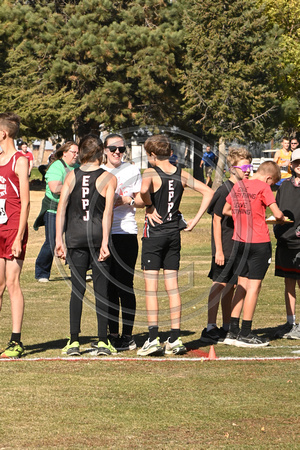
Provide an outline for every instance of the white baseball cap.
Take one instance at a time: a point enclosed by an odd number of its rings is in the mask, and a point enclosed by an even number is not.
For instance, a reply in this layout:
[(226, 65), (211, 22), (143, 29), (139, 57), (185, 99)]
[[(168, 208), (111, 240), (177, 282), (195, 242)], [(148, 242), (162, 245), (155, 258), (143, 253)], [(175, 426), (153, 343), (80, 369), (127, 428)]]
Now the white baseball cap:
[(291, 161), (300, 160), (300, 148), (296, 148), (298, 149), (295, 149), (292, 153)]

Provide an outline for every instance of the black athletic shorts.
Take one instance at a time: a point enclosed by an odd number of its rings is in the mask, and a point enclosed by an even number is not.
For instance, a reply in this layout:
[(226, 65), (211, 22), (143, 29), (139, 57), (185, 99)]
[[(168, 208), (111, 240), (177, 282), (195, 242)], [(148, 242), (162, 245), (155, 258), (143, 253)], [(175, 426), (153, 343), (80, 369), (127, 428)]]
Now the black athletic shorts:
[(217, 265), (215, 261), (215, 257), (212, 258), (210, 273), (209, 271), (208, 277), (214, 282), (225, 283), (229, 283), (233, 285), (237, 283), (237, 276), (234, 272), (234, 261), (231, 257), (231, 259), (225, 259), (225, 263), (223, 266)]
[(270, 242), (262, 243), (255, 243), (251, 244), (247, 243), (239, 242), (236, 249), (236, 253), (234, 267), (234, 272), (239, 276), (244, 277), (250, 279), (263, 280), (271, 262), (272, 251), (272, 247)]
[(162, 268), (166, 270), (179, 270), (181, 243), (180, 231), (177, 232), (163, 235), (142, 238), (142, 253), (141, 264), (142, 270), (158, 270)]
[(291, 249), (287, 248), (285, 243), (281, 244), (277, 243), (275, 258), (275, 276), (283, 277), (285, 278), (300, 279), (300, 249)]

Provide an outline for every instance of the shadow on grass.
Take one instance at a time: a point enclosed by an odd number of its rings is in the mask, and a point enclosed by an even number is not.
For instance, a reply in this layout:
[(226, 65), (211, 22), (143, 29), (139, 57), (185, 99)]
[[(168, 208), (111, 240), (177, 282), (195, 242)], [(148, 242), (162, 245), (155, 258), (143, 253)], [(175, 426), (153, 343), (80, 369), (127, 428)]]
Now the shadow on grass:
[[(26, 356), (34, 355), (44, 353), (50, 350), (62, 350), (67, 343), (67, 338), (61, 339), (43, 342), (25, 346)], [(148, 333), (146, 332), (134, 334), (134, 338), (138, 347), (142, 347), (144, 343), (148, 338)], [(199, 339), (193, 341), (185, 342), (186, 347), (190, 350), (198, 349), (198, 348), (207, 346), (208, 344), (202, 343)], [(80, 336), (80, 345), (84, 346), (93, 342), (97, 342), (98, 339), (97, 336)], [(165, 342), (168, 338), (170, 334), (169, 332), (160, 332), (159, 334), (161, 343)], [(184, 330), (181, 332), (181, 336), (184, 337), (193, 335), (195, 332), (188, 330)], [(91, 351), (87, 349), (85, 352), (83, 349), (82, 353), (85, 353)]]

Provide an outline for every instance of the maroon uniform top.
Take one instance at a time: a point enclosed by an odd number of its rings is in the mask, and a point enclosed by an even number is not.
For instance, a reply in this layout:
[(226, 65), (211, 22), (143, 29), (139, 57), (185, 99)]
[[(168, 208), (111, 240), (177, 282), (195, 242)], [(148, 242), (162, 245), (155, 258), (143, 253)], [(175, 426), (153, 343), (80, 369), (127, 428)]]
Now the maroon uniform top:
[(19, 225), (21, 204), (20, 198), (19, 179), (15, 172), (16, 162), (21, 157), (26, 157), (17, 151), (11, 158), (8, 163), (4, 165), (0, 165), (0, 232), (6, 230), (18, 229)]

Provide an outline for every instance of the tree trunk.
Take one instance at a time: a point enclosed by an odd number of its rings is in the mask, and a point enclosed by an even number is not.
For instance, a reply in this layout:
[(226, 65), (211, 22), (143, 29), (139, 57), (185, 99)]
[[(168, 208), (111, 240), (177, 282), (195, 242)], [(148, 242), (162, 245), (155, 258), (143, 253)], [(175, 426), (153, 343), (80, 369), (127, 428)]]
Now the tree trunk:
[(43, 158), (44, 157), (45, 145), (46, 142), (43, 138), (40, 142), (39, 150), (38, 152), (37, 161), (36, 163), (37, 167), (42, 164)]
[(215, 192), (217, 189), (223, 182), (224, 171), (226, 159), (226, 150), (225, 141), (224, 137), (220, 137), (219, 142), (219, 157), (217, 167), (215, 173), (214, 181), (212, 187), (212, 188)]

